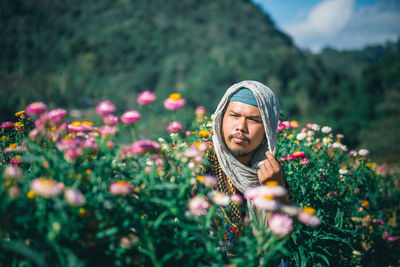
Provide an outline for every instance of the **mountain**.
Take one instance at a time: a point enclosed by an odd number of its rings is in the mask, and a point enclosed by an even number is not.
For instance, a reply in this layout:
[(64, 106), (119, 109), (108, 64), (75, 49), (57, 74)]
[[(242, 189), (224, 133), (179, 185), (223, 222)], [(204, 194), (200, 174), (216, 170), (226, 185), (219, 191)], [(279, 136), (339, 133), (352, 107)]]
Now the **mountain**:
[[(345, 134), (348, 145), (355, 146), (361, 143), (360, 133), (375, 117), (376, 94), (384, 95), (366, 73), (361, 80), (361, 73), (368, 68), (379, 63), (387, 51), (381, 48), (349, 53), (327, 50), (316, 56), (300, 50), (293, 43), (291, 38), (276, 28), (269, 15), (249, 0), (168, 0), (89, 0), (85, 1), (37, 0), (5, 0), (0, 3), (0, 59), (0, 121), (12, 119), (13, 113), (34, 101), (44, 101), (51, 107), (73, 108), (82, 111), (92, 108), (101, 100), (108, 99), (115, 103), (118, 108), (117, 113), (137, 107), (136, 100), (137, 93), (146, 90), (155, 91), (160, 102), (172, 92), (180, 92), (189, 104), (185, 112), (180, 113), (180, 121), (188, 121), (193, 107), (203, 105), (212, 113), (227, 87), (242, 80), (257, 80), (269, 86), (279, 97), (283, 119), (298, 120), (303, 123), (313, 121), (329, 125)], [(164, 111), (161, 105), (153, 111), (160, 114)]]

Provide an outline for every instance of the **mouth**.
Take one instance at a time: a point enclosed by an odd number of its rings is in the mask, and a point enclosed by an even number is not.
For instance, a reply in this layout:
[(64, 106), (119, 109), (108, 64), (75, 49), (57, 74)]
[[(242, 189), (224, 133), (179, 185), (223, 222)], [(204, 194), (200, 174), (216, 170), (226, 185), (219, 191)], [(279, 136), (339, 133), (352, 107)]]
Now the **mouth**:
[(234, 134), (229, 136), (229, 139), (235, 143), (240, 144), (241, 144), (245, 142), (249, 143), (250, 140), (246, 137), (240, 134)]

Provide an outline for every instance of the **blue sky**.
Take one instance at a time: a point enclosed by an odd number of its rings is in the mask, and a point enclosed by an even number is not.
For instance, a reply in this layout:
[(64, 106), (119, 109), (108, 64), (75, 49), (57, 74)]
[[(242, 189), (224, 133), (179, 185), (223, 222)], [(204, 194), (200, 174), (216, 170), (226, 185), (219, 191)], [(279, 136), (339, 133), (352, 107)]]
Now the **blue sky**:
[(400, 0), (253, 0), (253, 2), (261, 6), (271, 17), (279, 29), (290, 35), (298, 46), (302, 48), (317, 52), (327, 46), (339, 49), (360, 49), (367, 45), (382, 44), (388, 40), (396, 41), (400, 36)]

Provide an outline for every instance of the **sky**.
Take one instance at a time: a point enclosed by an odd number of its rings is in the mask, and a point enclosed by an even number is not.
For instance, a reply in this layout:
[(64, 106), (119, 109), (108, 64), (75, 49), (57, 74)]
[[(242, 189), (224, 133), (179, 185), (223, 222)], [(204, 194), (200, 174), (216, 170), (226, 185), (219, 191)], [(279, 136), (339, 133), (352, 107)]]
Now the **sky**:
[(342, 50), (360, 49), (368, 45), (383, 44), (388, 40), (395, 41), (399, 39), (400, 35), (400, 0), (252, 0), (270, 15), (278, 28), (292, 37), (297, 46), (315, 52), (319, 52), (325, 47), (331, 47)]

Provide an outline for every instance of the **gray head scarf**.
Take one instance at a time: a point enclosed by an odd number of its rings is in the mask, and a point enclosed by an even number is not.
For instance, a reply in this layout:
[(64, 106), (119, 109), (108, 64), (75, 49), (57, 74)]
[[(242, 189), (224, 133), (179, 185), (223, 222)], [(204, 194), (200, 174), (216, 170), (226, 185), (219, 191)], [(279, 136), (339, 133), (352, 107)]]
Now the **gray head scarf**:
[[(219, 163), (223, 171), (239, 191), (243, 193), (252, 187), (259, 185), (259, 181), (257, 176), (258, 166), (266, 157), (265, 153), (268, 151), (275, 152), (277, 141), (277, 130), (279, 115), (279, 105), (278, 100), (274, 93), (266, 86), (261, 83), (254, 81), (242, 81), (242, 82), (232, 85), (226, 92), (213, 115), (213, 142)], [(266, 135), (266, 142), (263, 142), (253, 155), (250, 161), (250, 167), (244, 165), (237, 160), (227, 149), (224, 143), (222, 132), (222, 121), (226, 107), (231, 96), (243, 87), (251, 90), (255, 97), (260, 111)]]

